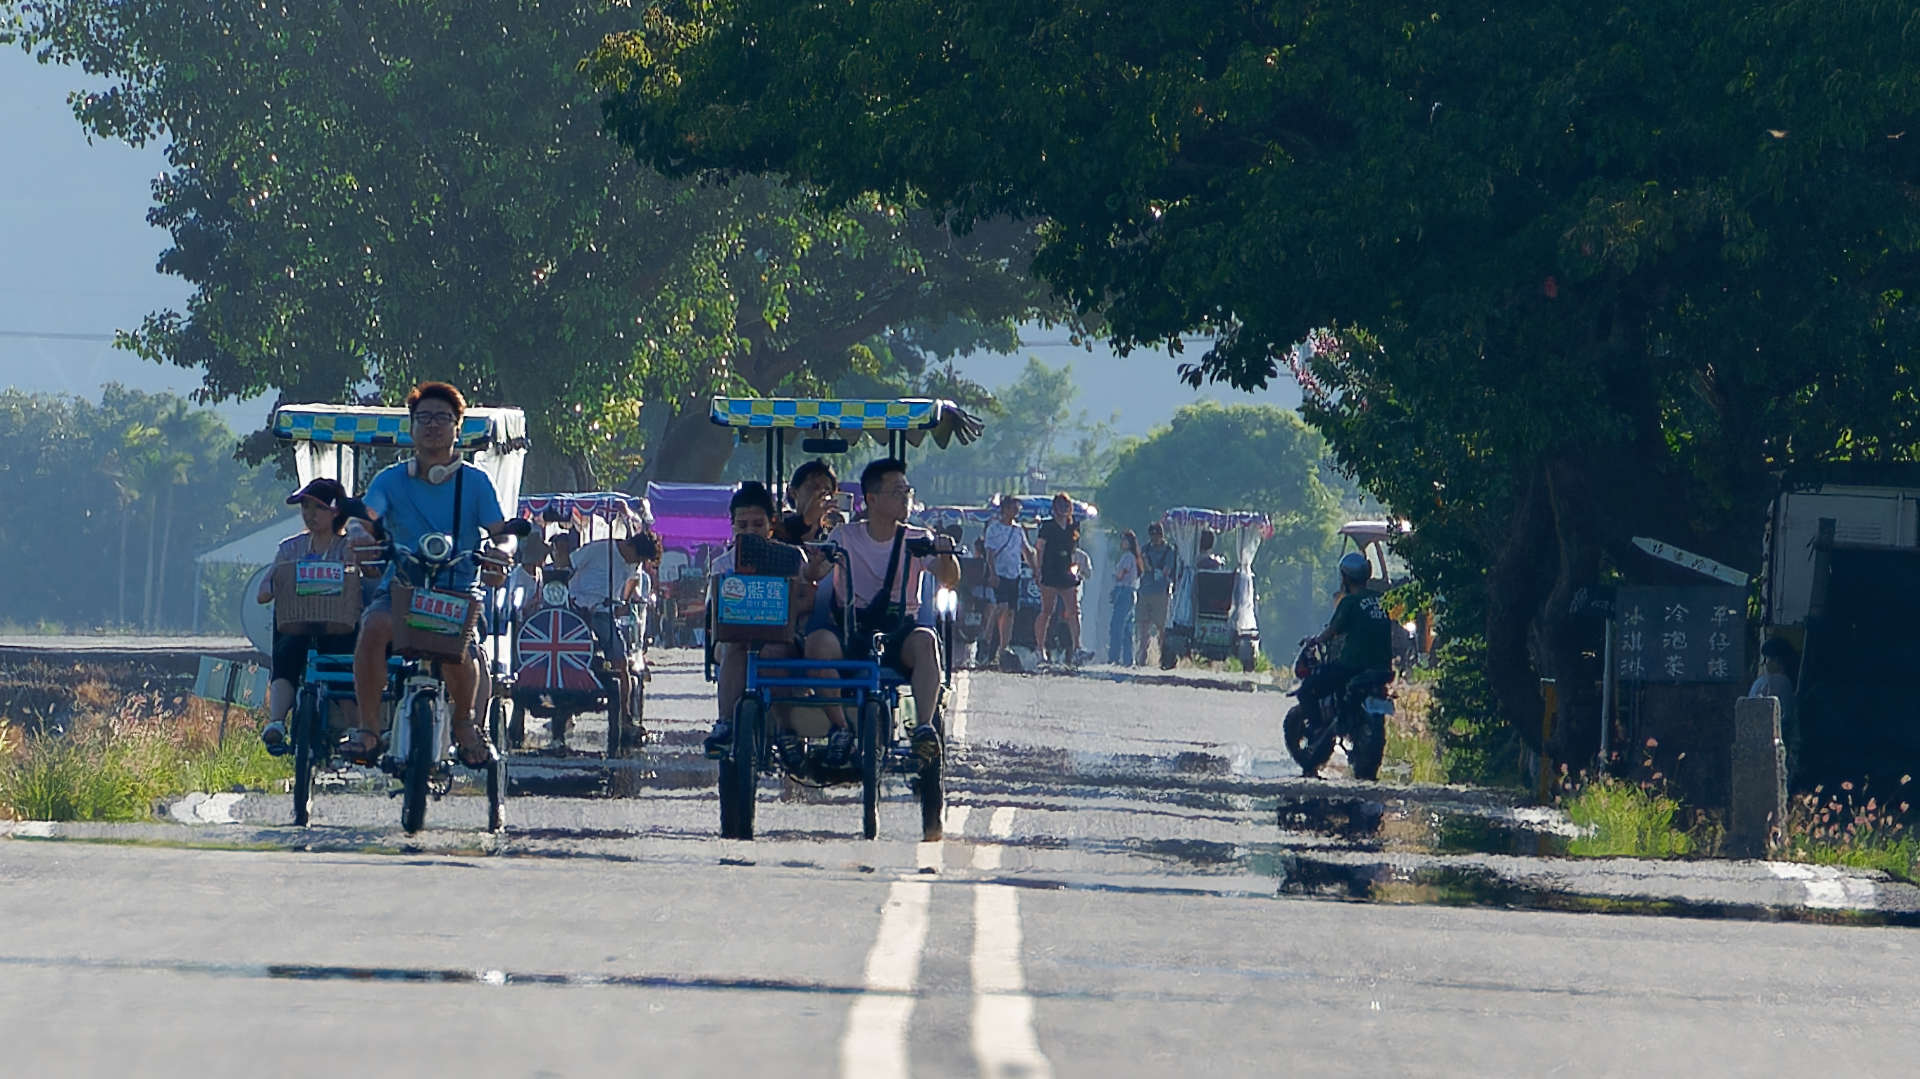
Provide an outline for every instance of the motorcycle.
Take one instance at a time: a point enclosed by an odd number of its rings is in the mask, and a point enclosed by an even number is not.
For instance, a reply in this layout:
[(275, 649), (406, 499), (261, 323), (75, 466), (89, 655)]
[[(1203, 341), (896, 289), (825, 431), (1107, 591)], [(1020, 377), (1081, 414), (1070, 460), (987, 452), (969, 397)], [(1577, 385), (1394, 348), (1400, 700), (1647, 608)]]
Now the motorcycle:
[[(1385, 749), (1385, 717), (1395, 711), (1388, 688), (1393, 675), (1390, 669), (1364, 671), (1347, 681), (1344, 686), (1335, 686), (1317, 702), (1317, 718), (1309, 722), (1305, 700), (1289, 709), (1283, 721), (1283, 735), (1288, 749), (1306, 777), (1314, 777), (1330, 757), (1336, 741), (1343, 739), (1354, 778), (1376, 781)], [(1325, 645), (1312, 639), (1303, 642), (1293, 669), (1302, 686), (1327, 665)], [(1297, 687), (1290, 695), (1299, 699), (1302, 689)]]

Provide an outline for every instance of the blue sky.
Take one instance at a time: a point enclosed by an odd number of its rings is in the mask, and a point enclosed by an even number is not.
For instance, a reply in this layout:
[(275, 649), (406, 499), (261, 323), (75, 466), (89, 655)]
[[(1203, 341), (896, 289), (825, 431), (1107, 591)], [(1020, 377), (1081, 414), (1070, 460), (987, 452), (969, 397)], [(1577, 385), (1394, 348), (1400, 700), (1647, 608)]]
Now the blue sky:
[[(66, 106), (66, 93), (89, 82), (76, 70), (43, 67), (16, 49), (0, 49), (0, 135), (10, 152), (0, 158), (0, 386), (97, 396), (102, 383), (116, 381), (148, 390), (190, 391), (199, 384), (195, 372), (147, 363), (96, 339), (135, 325), (151, 310), (183, 305), (190, 291), (180, 280), (155, 273), (154, 264), (168, 237), (145, 223), (152, 181), (165, 167), (161, 146), (133, 149), (117, 142), (88, 142)], [(1298, 390), (1288, 381), (1252, 397), (1217, 386), (1194, 391), (1177, 380), (1174, 360), (1161, 352), (1137, 352), (1123, 359), (1098, 346), (1090, 353), (1066, 343), (1062, 332), (1036, 328), (1019, 355), (970, 357), (957, 363), (961, 373), (991, 387), (1016, 378), (1030, 353), (1050, 365), (1072, 364), (1080, 390), (1079, 405), (1098, 420), (1117, 412), (1119, 432), (1138, 435), (1169, 418), (1176, 407), (1197, 399), (1267, 400), (1290, 408), (1298, 403)], [(251, 428), (265, 421), (262, 404), (228, 404), (221, 409), (237, 427)], [(82, 335), (81, 340), (20, 335)]]

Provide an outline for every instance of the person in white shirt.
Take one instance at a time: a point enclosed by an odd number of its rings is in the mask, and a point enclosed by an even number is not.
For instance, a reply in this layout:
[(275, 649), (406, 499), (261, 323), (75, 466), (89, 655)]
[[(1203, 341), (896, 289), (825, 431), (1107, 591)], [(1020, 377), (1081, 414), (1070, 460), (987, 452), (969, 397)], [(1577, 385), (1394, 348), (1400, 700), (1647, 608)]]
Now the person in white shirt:
[(1010, 638), (1014, 612), (1017, 607), (1022, 569), (1031, 563), (1032, 549), (1024, 528), (1017, 520), (1022, 507), (1021, 499), (1007, 493), (999, 500), (997, 519), (989, 523), (982, 538), (985, 549), (987, 582), (994, 594), (994, 605), (988, 616), (995, 629), (996, 647), (1004, 653)]
[(624, 538), (599, 540), (583, 545), (571, 555), (572, 572), (567, 581), (572, 605), (585, 616), (608, 663), (620, 683), (623, 709), (633, 693), (628, 644), (617, 617), (618, 611), (641, 595), (645, 576), (641, 565), (645, 553), (637, 535)]

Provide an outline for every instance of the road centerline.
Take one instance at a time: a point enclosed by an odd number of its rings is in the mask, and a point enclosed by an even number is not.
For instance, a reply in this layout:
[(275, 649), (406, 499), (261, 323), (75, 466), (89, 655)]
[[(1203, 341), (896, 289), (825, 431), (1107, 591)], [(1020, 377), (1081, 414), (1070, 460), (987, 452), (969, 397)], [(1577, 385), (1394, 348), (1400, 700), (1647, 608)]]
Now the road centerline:
[[(1040, 1049), (1034, 1027), (1034, 1000), (1027, 994), (1021, 962), (1021, 934), (1018, 890), (1005, 884), (981, 884), (976, 886), (974, 916), (972, 1044), (981, 1075), (996, 1078), (1017, 1076), (1040, 1079), (1052, 1076), (1050, 1061)], [(975, 869), (991, 870), (1000, 868), (1003, 847), (991, 840), (975, 847), (973, 861)], [(1010, 838), (1016, 811), (1013, 807), (998, 807), (989, 823), (989, 840)]]

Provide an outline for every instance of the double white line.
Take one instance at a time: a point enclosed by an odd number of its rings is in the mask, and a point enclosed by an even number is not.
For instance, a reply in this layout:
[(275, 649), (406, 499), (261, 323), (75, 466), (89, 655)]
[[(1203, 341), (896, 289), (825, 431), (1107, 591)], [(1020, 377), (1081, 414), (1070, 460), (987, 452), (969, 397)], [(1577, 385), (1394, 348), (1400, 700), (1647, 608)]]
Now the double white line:
[[(908, 1044), (920, 963), (928, 931), (932, 883), (913, 876), (891, 883), (877, 938), (868, 956), (865, 973), (866, 992), (852, 1006), (841, 1045), (841, 1075), (847, 1079), (902, 1079), (909, 1075)], [(998, 884), (975, 885), (974, 912), (972, 1047), (983, 1077), (1022, 1076), (1046, 1079), (1052, 1075), (1049, 1061), (1040, 1049), (1033, 1026), (1034, 1006), (1024, 986), (1017, 888)], [(983, 843), (974, 848), (973, 867), (987, 871), (999, 868), (1002, 849), (997, 843)], [(1015, 809), (997, 808), (988, 824), (991, 839), (1011, 837)], [(922, 844), (920, 859), (923, 868), (941, 869), (944, 856), (940, 844)], [(949, 812), (947, 834), (962, 835), (970, 809), (958, 806)]]

